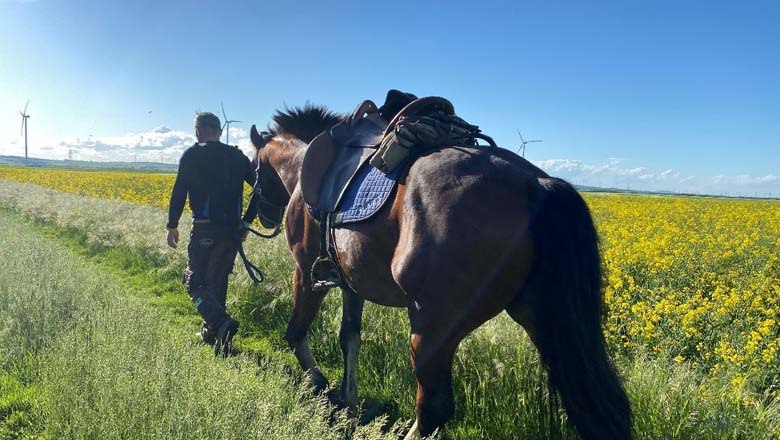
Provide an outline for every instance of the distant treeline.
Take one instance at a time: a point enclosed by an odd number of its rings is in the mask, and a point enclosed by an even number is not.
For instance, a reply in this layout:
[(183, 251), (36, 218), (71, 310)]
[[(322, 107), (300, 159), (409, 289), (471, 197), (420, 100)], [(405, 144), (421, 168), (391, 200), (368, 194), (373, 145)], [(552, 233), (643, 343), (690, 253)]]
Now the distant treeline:
[(175, 164), (167, 164), (151, 162), (102, 162), (71, 160), (57, 160), (33, 158), (25, 159), (21, 157), (13, 156), (4, 156), (0, 155), (0, 165), (6, 165), (40, 167), (46, 167), (104, 171), (111, 170), (128, 170), (146, 172), (156, 172), (175, 173), (179, 166)]

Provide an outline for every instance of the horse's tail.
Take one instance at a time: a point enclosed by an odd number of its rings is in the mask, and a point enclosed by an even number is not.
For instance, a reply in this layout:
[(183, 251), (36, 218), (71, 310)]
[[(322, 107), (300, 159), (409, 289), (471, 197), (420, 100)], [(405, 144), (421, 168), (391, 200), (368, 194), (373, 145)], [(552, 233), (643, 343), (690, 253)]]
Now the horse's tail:
[(632, 438), (632, 420), (629, 402), (606, 349), (602, 328), (603, 306), (601, 291), (601, 263), (598, 245), (598, 236), (587, 205), (575, 189), (565, 181), (555, 178), (538, 179), (543, 189), (530, 225), (535, 244), (535, 259), (531, 279), (537, 288), (534, 309), (534, 338), (548, 375), (553, 394), (557, 391), (571, 423), (583, 439), (608, 439), (619, 440)]

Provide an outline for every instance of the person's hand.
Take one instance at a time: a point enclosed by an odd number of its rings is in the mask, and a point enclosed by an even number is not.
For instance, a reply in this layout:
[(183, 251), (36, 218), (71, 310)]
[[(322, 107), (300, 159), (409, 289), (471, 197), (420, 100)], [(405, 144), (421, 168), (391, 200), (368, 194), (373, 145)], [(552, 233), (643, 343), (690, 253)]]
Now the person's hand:
[(168, 229), (167, 239), (167, 243), (169, 247), (170, 247), (176, 250), (179, 239), (179, 233), (178, 229), (174, 228), (175, 229)]

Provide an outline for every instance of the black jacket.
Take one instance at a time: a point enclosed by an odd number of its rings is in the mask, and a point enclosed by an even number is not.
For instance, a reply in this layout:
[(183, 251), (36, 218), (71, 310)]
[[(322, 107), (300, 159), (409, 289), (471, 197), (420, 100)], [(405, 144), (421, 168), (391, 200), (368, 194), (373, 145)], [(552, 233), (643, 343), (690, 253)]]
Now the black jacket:
[[(179, 163), (179, 167), (169, 204), (168, 228), (176, 228), (184, 208), (187, 195), (194, 219), (210, 219), (211, 223), (233, 228), (238, 226), (242, 219), (241, 214), (243, 199), (243, 182), (253, 186), (256, 179), (256, 171), (244, 153), (236, 147), (223, 144), (219, 142), (208, 142), (194, 145), (185, 151)], [(243, 220), (251, 223), (256, 215), (255, 203), (251, 201)]]

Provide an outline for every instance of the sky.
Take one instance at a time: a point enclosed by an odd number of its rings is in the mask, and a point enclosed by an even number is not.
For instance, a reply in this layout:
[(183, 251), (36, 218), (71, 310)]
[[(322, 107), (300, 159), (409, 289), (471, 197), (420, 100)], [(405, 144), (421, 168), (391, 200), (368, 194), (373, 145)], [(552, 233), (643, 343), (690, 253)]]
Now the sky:
[(505, 148), (517, 150), (520, 130), (527, 139), (543, 139), (528, 145), (525, 157), (549, 173), (580, 185), (754, 196), (780, 196), (780, 31), (780, 3), (775, 1), (599, 1), (361, 2), (101, 1), (0, 0), (0, 154), (24, 155), (20, 111), (29, 99), (29, 149), (32, 157), (108, 161), (177, 161), (183, 150), (193, 143), (192, 120), (197, 110), (218, 112), (222, 101), (229, 118), (243, 121), (232, 126), (230, 143), (249, 151), (248, 131), (252, 123), (265, 127), (276, 109), (310, 102), (348, 113), (364, 98), (381, 103), (387, 90), (394, 87), (421, 96), (436, 95), (450, 98), (460, 116), (479, 126)]

